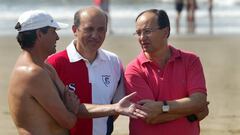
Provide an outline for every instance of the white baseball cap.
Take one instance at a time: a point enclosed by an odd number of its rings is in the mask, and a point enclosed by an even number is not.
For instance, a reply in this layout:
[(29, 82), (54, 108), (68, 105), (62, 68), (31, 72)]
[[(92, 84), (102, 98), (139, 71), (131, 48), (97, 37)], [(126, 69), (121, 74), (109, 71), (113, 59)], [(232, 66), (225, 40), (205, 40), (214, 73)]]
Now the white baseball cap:
[(51, 15), (50, 16), (47, 12), (40, 10), (30, 10), (25, 12), (19, 17), (18, 22), (19, 22), (21, 27), (17, 30), (20, 32), (26, 31), (33, 30), (41, 28), (48, 26), (56, 28), (57, 30), (68, 27), (68, 24), (57, 22), (53, 19)]

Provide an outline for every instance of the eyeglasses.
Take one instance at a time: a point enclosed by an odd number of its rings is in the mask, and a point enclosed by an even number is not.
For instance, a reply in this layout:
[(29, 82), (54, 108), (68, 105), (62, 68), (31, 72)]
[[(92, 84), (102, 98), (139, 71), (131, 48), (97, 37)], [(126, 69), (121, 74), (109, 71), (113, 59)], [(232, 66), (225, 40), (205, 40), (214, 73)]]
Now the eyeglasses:
[(152, 34), (152, 32), (162, 29), (158, 27), (159, 28), (147, 28), (140, 30), (138, 30), (134, 33), (133, 34), (134, 36), (138, 36), (139, 38), (143, 33), (143, 35), (148, 36)]

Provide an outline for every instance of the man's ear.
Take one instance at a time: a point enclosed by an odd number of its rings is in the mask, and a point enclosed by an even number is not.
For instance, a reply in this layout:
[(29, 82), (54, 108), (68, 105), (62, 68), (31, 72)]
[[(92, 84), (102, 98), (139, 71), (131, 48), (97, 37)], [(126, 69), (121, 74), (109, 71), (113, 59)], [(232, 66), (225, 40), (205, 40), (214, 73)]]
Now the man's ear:
[(164, 31), (164, 38), (168, 38), (170, 32), (170, 28), (168, 27), (167, 27), (163, 29)]
[(77, 36), (77, 33), (78, 27), (74, 25), (72, 25), (72, 31), (74, 34), (74, 36)]
[(37, 39), (41, 38), (43, 33), (39, 30), (41, 29), (37, 29), (36, 32)]

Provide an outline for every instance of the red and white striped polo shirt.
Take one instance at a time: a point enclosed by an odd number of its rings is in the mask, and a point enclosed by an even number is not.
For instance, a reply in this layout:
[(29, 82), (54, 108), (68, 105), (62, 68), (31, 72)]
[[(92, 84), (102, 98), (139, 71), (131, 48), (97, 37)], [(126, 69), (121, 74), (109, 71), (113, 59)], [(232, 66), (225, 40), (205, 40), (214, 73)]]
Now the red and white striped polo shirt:
[[(93, 63), (89, 63), (88, 60), (81, 56), (77, 51), (72, 41), (66, 49), (53, 55), (48, 58), (47, 62), (51, 64), (56, 70), (60, 78), (64, 84), (76, 90), (75, 92), (79, 98), (81, 103), (106, 104), (114, 103), (119, 101), (125, 94), (124, 92), (123, 77), (123, 68), (121, 62), (116, 54), (99, 48), (97, 56)], [(107, 121), (108, 117), (101, 117), (103, 118), (85, 119), (78, 119), (78, 120), (74, 128), (71, 129), (71, 135), (106, 135), (107, 129)]]

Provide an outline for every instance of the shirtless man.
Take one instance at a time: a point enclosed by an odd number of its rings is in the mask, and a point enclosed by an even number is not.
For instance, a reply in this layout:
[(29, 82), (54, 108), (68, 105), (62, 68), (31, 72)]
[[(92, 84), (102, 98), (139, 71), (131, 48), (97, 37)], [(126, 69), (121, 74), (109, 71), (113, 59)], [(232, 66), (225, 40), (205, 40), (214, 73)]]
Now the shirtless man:
[(36, 10), (34, 11), (27, 11), (20, 16), (17, 24), (15, 27), (18, 31), (17, 39), (21, 47), (22, 51), (14, 67), (10, 81), (8, 93), (9, 107), (11, 115), (20, 135), (68, 135), (69, 133), (68, 129), (72, 128), (75, 124), (77, 117), (98, 117), (117, 114), (121, 114), (131, 116), (133, 116), (133, 111), (135, 110), (135, 106), (129, 100), (134, 94), (127, 96), (114, 105), (90, 105), (80, 104), (78, 98), (73, 94), (65, 90), (64, 86), (58, 77), (55, 70), (49, 65), (43, 62), (48, 56), (56, 52), (56, 42), (59, 38), (55, 31), (66, 26), (53, 20), (53, 18), (44, 11)]

